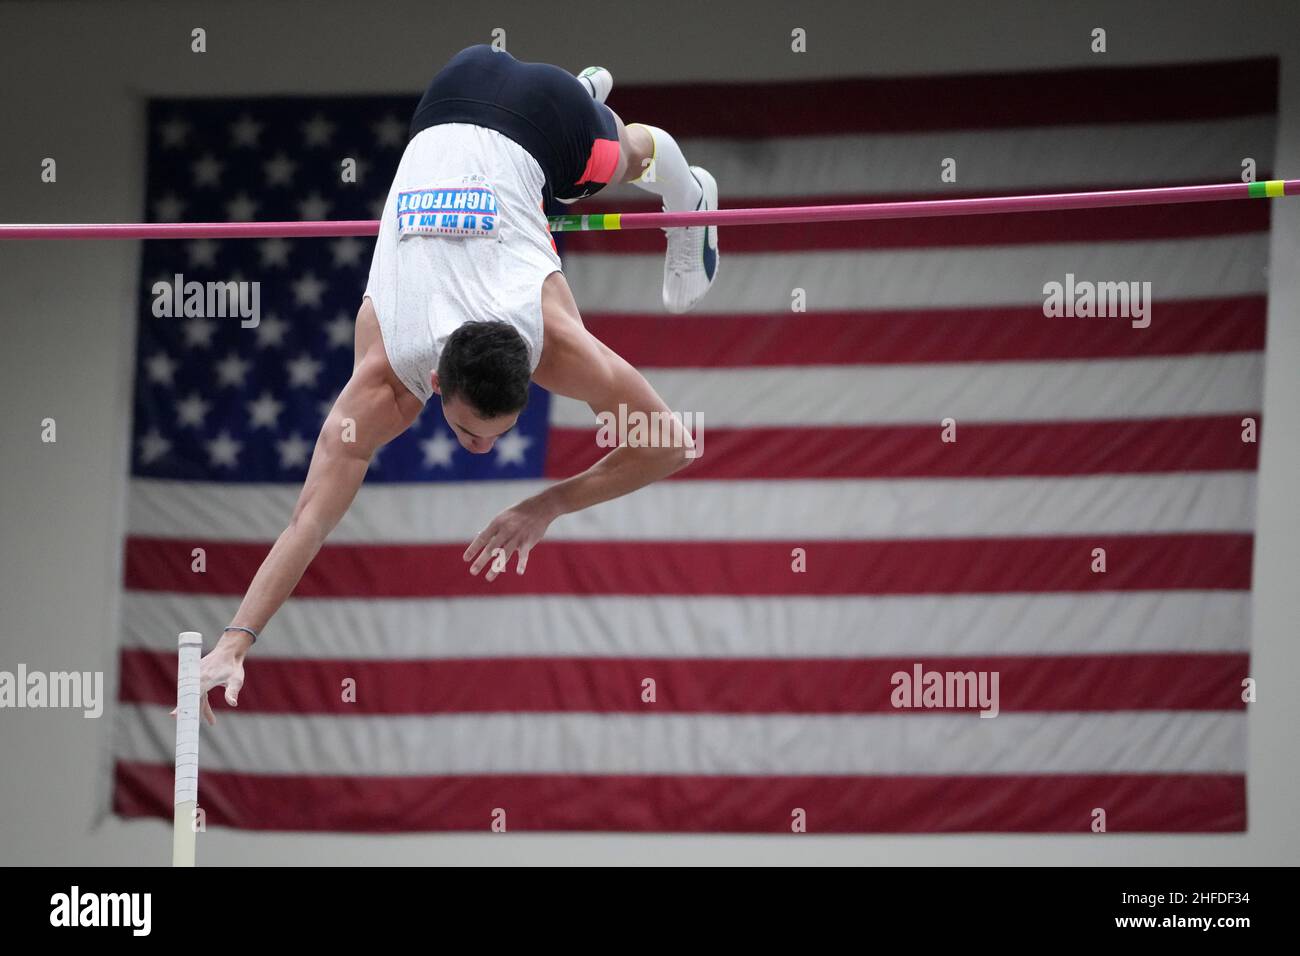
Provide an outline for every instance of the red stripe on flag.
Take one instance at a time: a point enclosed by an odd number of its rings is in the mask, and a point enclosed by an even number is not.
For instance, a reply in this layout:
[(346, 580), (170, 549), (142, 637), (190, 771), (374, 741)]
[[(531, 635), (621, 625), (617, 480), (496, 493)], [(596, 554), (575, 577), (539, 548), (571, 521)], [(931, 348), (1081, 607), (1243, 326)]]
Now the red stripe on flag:
[(666, 84), (619, 86), (613, 104), (623, 119), (662, 126), (678, 137), (758, 138), (863, 133), (887, 133), (1028, 127), (1222, 119), (1277, 113), (1279, 62), (1276, 56), (1232, 61), (929, 76), (852, 77), (807, 81)]
[(1129, 319), (1046, 318), (1040, 305), (966, 308), (707, 315), (696, 321), (667, 321), (662, 314), (584, 314), (584, 323), (596, 337), (639, 368), (737, 368), (741, 367), (1021, 361), (1153, 356), (1258, 351), (1264, 349), (1267, 301), (1263, 295), (1208, 299), (1156, 301), (1151, 325), (1144, 329), (1133, 328)]
[[(1242, 533), (839, 541), (630, 542), (582, 541), (542, 542), (530, 559), (528, 574), (520, 577), (512, 568), (492, 582), (468, 574), (461, 544), (326, 545), (309, 568), (294, 592), (297, 597), (420, 597), (525, 594), (692, 595), (790, 595), (1051, 592), (1204, 589), (1246, 590), (1250, 588), (1253, 535)], [(271, 544), (129, 536), (125, 549), (125, 587), (134, 590), (242, 596)], [(206, 573), (191, 571), (192, 548), (206, 549)], [(1107, 572), (1092, 573), (1093, 549), (1106, 549)], [(806, 551), (806, 571), (792, 572), (796, 548)]]
[[(1105, 808), (1107, 832), (1240, 832), (1246, 829), (1245, 777), (1237, 774), (1139, 774), (948, 776), (704, 776), (492, 775), (419, 777), (323, 777), (203, 771), (198, 793), (208, 824), (259, 830), (385, 832), (436, 831), (489, 831), (499, 807), (510, 831), (790, 832), (794, 811), (803, 810), (809, 833), (899, 832), (1090, 832), (1095, 808)], [(114, 812), (120, 816), (172, 818), (172, 767), (119, 761), (115, 767)]]
[[(1154, 473), (1188, 471), (1258, 470), (1258, 443), (1241, 441), (1243, 416), (1261, 420), (1258, 411), (1234, 415), (1173, 419), (961, 425), (958, 442), (942, 442), (940, 424), (856, 427), (768, 428), (704, 429), (703, 455), (668, 480), (803, 480), (865, 478), (960, 478)], [(553, 428), (548, 437), (544, 475), (555, 480), (579, 473), (610, 451), (596, 444), (597, 430)]]
[[(534, 712), (646, 713), (642, 681), (653, 678), (656, 688), (655, 712), (749, 714), (804, 713), (934, 713), (982, 709), (973, 696), (966, 708), (924, 708), (909, 696), (910, 711), (893, 706), (894, 675), (901, 672), (912, 678), (918, 664), (924, 672), (997, 673), (1000, 712), (1195, 710), (1243, 710), (1241, 682), (1250, 672), (1246, 654), (1116, 654), (1110, 655), (816, 659), (493, 658), (489, 659), (363, 660), (285, 659), (256, 655), (246, 663), (248, 682), (240, 697), (239, 712), (356, 715)], [(121, 656), (120, 698), (123, 702), (171, 706), (175, 704), (176, 654), (127, 649)], [(354, 702), (342, 702), (339, 688), (350, 678), (360, 691)], [(214, 707), (227, 708), (220, 694), (212, 694)]]

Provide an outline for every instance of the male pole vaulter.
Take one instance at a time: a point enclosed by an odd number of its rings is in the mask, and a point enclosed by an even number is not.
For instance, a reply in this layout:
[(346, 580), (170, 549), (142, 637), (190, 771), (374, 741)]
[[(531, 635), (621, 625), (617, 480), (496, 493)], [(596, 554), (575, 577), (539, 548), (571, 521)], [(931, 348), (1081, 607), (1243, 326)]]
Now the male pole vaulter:
[[(244, 679), (243, 660), (251, 644), (288, 597), (356, 495), (375, 451), (411, 426), (431, 394), (441, 395), (443, 415), (464, 449), (484, 454), (514, 425), (526, 402), (530, 382), (586, 403), (597, 413), (670, 413), (643, 375), (585, 330), (549, 232), (543, 204), (549, 195), (568, 203), (593, 195), (609, 182), (630, 182), (662, 197), (664, 211), (717, 209), (717, 185), (707, 170), (688, 166), (676, 141), (662, 129), (642, 124), (627, 125), (603, 103), (613, 85), (609, 71), (593, 67), (576, 77), (553, 65), (525, 63), (482, 44), (462, 50), (436, 75), (414, 113), (409, 140), (388, 195), (367, 286), (356, 321), (354, 370), (323, 425), (292, 518), (262, 562), (233, 620), (200, 668), (203, 716), (216, 722), (206, 692), (223, 684), (228, 704), (235, 705)], [(489, 582), (517, 552), (516, 573), (524, 574), (530, 552), (556, 518), (635, 491), (686, 466), (693, 444), (678, 423), (671, 447), (617, 447), (583, 473), (553, 485), (496, 516), (472, 541), (463, 556), (475, 576), (487, 566)], [(668, 228), (662, 300), (670, 312), (686, 312), (707, 292), (717, 274), (717, 227)], [(344, 420), (351, 420), (353, 441), (344, 441)]]

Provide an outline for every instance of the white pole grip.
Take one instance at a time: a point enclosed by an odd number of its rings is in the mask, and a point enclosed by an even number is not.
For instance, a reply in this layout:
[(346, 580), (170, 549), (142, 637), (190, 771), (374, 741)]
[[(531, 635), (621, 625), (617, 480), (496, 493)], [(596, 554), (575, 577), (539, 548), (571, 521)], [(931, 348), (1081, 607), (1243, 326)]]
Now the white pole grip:
[(196, 834), (193, 825), (194, 812), (197, 806), (199, 741), (201, 633), (184, 632), (179, 635), (175, 756), (173, 866), (194, 866)]

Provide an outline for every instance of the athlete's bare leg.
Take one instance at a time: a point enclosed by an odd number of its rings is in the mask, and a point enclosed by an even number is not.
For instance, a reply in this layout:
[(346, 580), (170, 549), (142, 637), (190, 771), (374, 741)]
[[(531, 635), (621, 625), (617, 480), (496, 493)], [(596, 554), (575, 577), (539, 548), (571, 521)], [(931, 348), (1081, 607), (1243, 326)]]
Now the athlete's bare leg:
[[(639, 123), (626, 124), (613, 110), (620, 146), (620, 154), (612, 182), (632, 184), (662, 197), (665, 210), (677, 211), (718, 209), (718, 185), (709, 172), (697, 166), (688, 166), (676, 141), (665, 130)], [(668, 246), (664, 273), (663, 304), (668, 311), (678, 313), (690, 311), (709, 290), (717, 274), (717, 227), (698, 227), (667, 228)]]
[(654, 155), (654, 142), (644, 126), (634, 124), (629, 128), (615, 112), (611, 110), (616, 121), (620, 146), (620, 155), (613, 181), (620, 183), (630, 182), (640, 177), (648, 167)]

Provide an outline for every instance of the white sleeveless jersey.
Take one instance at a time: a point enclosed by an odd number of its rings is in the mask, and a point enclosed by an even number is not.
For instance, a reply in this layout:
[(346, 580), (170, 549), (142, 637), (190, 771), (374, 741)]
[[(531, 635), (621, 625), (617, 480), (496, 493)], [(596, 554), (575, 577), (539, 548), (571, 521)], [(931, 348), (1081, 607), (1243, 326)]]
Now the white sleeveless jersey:
[(529, 348), (531, 369), (539, 363), (543, 339), (541, 291), (545, 278), (562, 267), (542, 210), (544, 174), (536, 160), (517, 143), (493, 129), (452, 122), (430, 127), (415, 135), (405, 149), (386, 202), (365, 293), (374, 303), (388, 360), (397, 376), (415, 396), (426, 402), (433, 393), (430, 378), (448, 336), (463, 323), (473, 320), (502, 320), (517, 329)]

